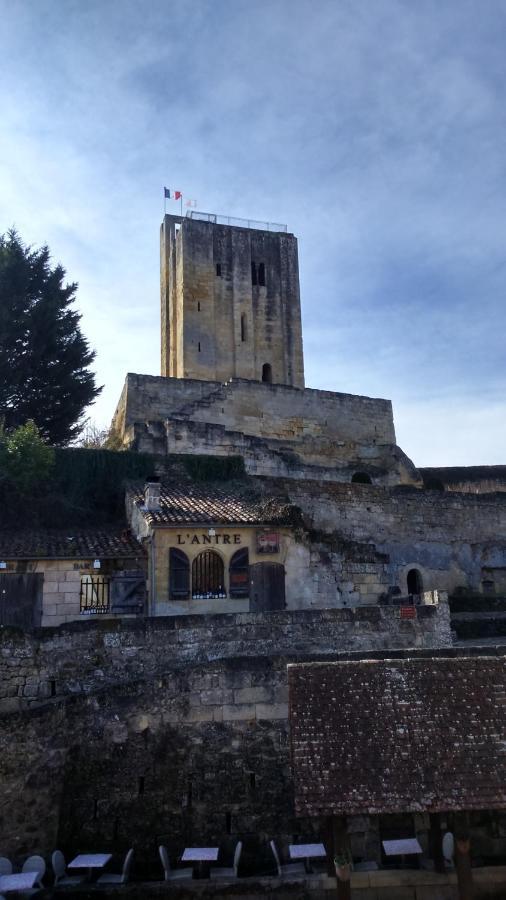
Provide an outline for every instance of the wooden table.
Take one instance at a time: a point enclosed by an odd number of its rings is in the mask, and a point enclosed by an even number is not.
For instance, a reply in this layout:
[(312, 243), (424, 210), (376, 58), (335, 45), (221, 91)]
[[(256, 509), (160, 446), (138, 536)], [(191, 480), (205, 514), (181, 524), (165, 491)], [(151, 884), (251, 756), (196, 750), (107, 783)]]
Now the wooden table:
[(303, 859), (306, 870), (309, 874), (312, 870), (309, 862), (310, 858), (320, 857), (326, 857), (326, 850), (323, 843), (313, 843), (311, 844), (301, 844), (289, 845), (289, 854), (291, 859)]
[(182, 858), (182, 862), (191, 862), (195, 864), (193, 867), (193, 879), (205, 878), (209, 878), (210, 862), (216, 861), (218, 857), (219, 847), (193, 847), (191, 848), (185, 848)]
[(70, 869), (86, 868), (88, 871), (88, 878), (91, 879), (93, 869), (101, 869), (107, 864), (112, 857), (112, 853), (97, 853), (95, 854), (81, 854), (77, 856), (68, 864), (67, 868)]
[(0, 877), (0, 893), (5, 893), (22, 891), (32, 889), (39, 876), (39, 872), (35, 871), (25, 872), (1, 876)]

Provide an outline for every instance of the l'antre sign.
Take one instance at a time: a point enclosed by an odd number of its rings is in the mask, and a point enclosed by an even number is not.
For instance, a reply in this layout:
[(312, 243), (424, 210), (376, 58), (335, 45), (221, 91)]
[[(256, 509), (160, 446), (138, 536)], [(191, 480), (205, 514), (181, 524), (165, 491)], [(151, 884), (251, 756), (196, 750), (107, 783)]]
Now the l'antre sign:
[(226, 533), (222, 534), (199, 534), (183, 534), (177, 533), (177, 544), (181, 546), (186, 544), (195, 545), (213, 544), (216, 545), (236, 545), (241, 543), (241, 534), (230, 534)]

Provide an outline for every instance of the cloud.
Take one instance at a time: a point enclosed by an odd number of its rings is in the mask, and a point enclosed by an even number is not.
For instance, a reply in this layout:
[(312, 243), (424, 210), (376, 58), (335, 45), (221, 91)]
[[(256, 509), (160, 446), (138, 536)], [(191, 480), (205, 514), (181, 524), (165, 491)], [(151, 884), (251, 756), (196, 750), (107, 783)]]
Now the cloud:
[[(503, 111), (505, 8), (498, 0), (484, 6), (475, 0), (370, 3), (365, 0), (256, 0), (195, 0), (191, 3), (100, 0), (16, 4), (0, 0), (4, 28), (0, 37), (2, 123), (0, 146), (0, 232), (15, 222), (26, 241), (47, 244), (79, 285), (84, 330), (97, 350), (97, 377), (106, 387), (92, 414), (103, 424), (110, 419), (126, 371), (159, 372), (158, 234), (164, 184), (182, 189), (206, 210), (286, 223), (299, 237), (307, 384), (317, 387), (393, 397), (399, 436), (408, 435), (411, 455), (422, 465), (441, 446), (447, 460), (497, 462), (505, 442), (497, 423), (505, 385), (503, 340), (506, 275), (504, 260), (506, 126)], [(442, 443), (425, 440), (435, 424)], [(470, 403), (474, 415), (454, 417)]]

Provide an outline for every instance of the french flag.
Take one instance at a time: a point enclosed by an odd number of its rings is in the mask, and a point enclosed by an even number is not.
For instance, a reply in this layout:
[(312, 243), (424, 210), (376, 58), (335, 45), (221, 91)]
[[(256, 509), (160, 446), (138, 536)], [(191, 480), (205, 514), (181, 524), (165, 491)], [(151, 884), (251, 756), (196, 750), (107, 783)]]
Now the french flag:
[(177, 200), (181, 199), (182, 195), (182, 192), (164, 187), (164, 198), (169, 199)]

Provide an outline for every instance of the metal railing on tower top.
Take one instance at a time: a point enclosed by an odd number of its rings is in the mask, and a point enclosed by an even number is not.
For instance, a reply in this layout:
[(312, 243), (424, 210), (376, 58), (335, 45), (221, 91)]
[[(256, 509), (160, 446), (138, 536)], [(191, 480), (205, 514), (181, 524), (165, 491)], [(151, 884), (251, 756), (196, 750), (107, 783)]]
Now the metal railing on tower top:
[(213, 224), (228, 225), (238, 227), (275, 232), (287, 232), (287, 225), (278, 223), (267, 222), (220, 215), (207, 213), (189, 209), (186, 213), (186, 217), (196, 220), (208, 222)]

